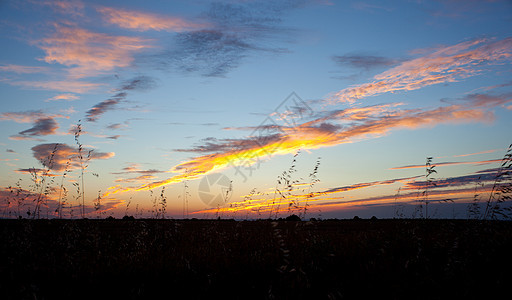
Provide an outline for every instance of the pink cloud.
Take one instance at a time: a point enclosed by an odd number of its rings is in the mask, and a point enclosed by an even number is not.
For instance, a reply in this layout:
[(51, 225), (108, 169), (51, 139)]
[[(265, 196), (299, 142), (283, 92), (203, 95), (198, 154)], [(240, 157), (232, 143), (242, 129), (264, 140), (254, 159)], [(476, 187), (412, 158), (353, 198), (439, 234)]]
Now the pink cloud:
[(481, 64), (512, 58), (512, 38), (507, 38), (502, 40), (491, 42), (485, 39), (481, 39), (460, 43), (456, 45), (440, 48), (428, 55), (404, 62), (396, 67), (375, 76), (373, 81), (371, 82), (347, 88), (332, 94), (328, 99), (333, 103), (344, 102), (353, 103), (360, 99), (381, 94), (383, 93), (414, 90), (431, 85), (448, 82), (454, 82), (460, 79), (472, 76), (477, 73), (475, 67)]
[(62, 100), (71, 101), (79, 99), (80, 97), (74, 94), (66, 93), (64, 94), (60, 94), (46, 100), (47, 101), (55, 101)]
[(133, 61), (133, 54), (144, 49), (150, 48), (149, 40), (136, 37), (122, 36), (116, 36), (93, 32), (85, 29), (71, 26), (66, 26), (55, 24), (56, 30), (53, 36), (43, 39), (38, 43), (40, 48), (46, 52), (46, 56), (42, 59), (48, 63), (58, 63), (70, 67), (69, 74), (74, 78), (78, 78), (96, 75), (118, 68), (127, 67), (131, 65)]

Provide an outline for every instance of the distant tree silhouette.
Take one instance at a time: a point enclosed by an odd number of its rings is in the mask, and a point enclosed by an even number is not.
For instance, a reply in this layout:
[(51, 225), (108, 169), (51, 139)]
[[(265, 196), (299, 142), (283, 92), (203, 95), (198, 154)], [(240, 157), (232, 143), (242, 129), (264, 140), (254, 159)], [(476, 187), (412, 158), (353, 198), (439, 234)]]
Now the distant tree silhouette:
[(291, 215), (285, 218), (287, 219), (284, 220), (289, 221), (301, 221), (300, 217), (294, 214)]

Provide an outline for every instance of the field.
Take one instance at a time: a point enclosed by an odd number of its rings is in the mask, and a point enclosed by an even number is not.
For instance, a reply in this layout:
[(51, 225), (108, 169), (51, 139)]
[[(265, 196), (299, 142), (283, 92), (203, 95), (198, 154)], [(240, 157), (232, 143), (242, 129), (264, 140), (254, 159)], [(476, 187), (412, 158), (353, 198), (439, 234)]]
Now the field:
[(509, 293), (512, 265), (510, 255), (512, 248), (512, 223), (499, 221), (439, 220), (385, 220), (257, 221), (213, 220), (1, 220), (0, 248), (1, 252), (0, 270), (3, 278), (0, 283), (3, 299), (70, 299), (103, 298), (126, 299), (156, 298), (199, 299), (211, 298), (234, 299), (357, 299), (367, 298), (392, 299), (472, 299), (493, 298), (502, 293)]

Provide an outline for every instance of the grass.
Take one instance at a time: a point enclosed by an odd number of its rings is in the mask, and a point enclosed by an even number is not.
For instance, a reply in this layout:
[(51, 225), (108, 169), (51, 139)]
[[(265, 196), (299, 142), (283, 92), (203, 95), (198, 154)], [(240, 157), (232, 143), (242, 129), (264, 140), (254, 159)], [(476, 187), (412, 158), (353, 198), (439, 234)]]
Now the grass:
[(163, 296), (192, 299), (216, 298), (231, 299), (366, 299), (492, 299), (506, 291), (510, 282), (512, 263), (508, 257), (512, 247), (512, 223), (500, 221), (414, 219), (386, 220), (326, 220), (309, 222), (264, 220), (254, 221), (212, 220), (161, 220), (154, 219), (132, 220), (0, 220), (0, 270), (3, 278), (0, 284), (3, 299), (83, 299), (92, 297), (109, 298), (152, 299)]

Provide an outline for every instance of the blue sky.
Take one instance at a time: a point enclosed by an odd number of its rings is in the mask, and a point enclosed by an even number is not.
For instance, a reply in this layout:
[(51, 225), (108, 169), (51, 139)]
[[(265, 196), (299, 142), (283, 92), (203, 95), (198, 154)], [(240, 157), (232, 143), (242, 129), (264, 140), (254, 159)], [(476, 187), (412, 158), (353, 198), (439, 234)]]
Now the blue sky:
[[(182, 217), (185, 198), (189, 217), (278, 217), (295, 213), (305, 217), (393, 216), (403, 207), (408, 217), (425, 210), (424, 189), (428, 190), (431, 208), (429, 217), (464, 217), (477, 189), (482, 201), (489, 195), (492, 178), (511, 140), (512, 84), (510, 63), (512, 59), (511, 1), (321, 1), (109, 1), (3, 1), (0, 6), (0, 38), (3, 46), (0, 61), (1, 106), (0, 111), (0, 176), (2, 214), (6, 216), (35, 211), (34, 203), (40, 200), (47, 217), (77, 217), (80, 210), (88, 217), (131, 214), (150, 217), (165, 206), (167, 217)], [(431, 157), (437, 171), (431, 178), (443, 184), (429, 186), (425, 180), (425, 157)], [(82, 168), (75, 136), (79, 123), (81, 130), (77, 141), (82, 145)], [(208, 192), (201, 190), (201, 181), (212, 189)], [(11, 193), (17, 182), (18, 196)], [(222, 201), (210, 202), (218, 195)]]

